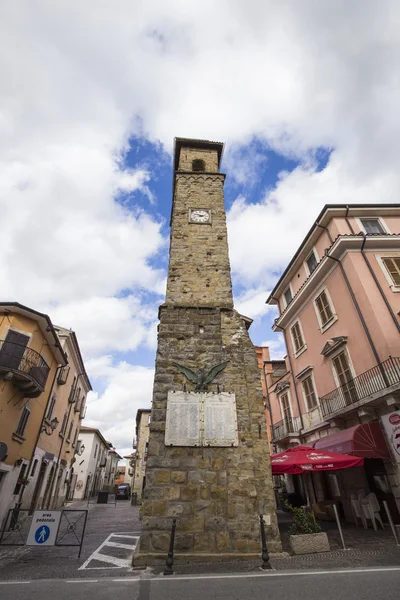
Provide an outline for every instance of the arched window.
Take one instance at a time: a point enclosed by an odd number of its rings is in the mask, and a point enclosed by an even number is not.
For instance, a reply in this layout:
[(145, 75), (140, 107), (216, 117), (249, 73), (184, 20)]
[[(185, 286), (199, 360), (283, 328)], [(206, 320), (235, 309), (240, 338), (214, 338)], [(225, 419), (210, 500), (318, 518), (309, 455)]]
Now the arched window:
[(203, 160), (199, 159), (196, 159), (192, 161), (192, 169), (193, 171), (200, 172), (205, 171), (205, 163)]

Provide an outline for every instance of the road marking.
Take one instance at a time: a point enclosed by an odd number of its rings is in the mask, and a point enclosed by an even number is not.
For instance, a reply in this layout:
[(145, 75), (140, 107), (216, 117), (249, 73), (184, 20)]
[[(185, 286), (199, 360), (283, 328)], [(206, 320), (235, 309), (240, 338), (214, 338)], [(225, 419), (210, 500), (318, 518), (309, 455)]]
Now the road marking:
[(66, 580), (65, 583), (83, 583), (81, 582), (88, 583), (96, 583), (100, 580), (81, 578), (83, 579)]
[(211, 579), (229, 579), (246, 578), (269, 577), (280, 577), (303, 576), (315, 576), (320, 575), (343, 574), (363, 573), (374, 572), (400, 571), (400, 567), (383, 567), (381, 568), (350, 569), (344, 570), (314, 571), (299, 571), (289, 572), (285, 571), (275, 572), (249, 573), (237, 574), (203, 575), (181, 576), (177, 575), (173, 576), (163, 577), (163, 576), (152, 579), (152, 582), (165, 582), (173, 580), (176, 581), (192, 580)]
[[(135, 550), (139, 537), (140, 536), (130, 532), (116, 532), (109, 535), (106, 539), (89, 557), (79, 568), (78, 570), (90, 570), (128, 568), (131, 566), (131, 553)], [(114, 556), (105, 552), (106, 548), (115, 548), (127, 550), (127, 556), (124, 558)], [(130, 539), (132, 543), (128, 544), (121, 543), (116, 541), (112, 541), (112, 537), (117, 538)], [(95, 566), (91, 567), (90, 564), (93, 560), (105, 563), (104, 566)]]
[(32, 582), (30, 581), (0, 581), (0, 585), (4, 585), (21, 584), (29, 584)]

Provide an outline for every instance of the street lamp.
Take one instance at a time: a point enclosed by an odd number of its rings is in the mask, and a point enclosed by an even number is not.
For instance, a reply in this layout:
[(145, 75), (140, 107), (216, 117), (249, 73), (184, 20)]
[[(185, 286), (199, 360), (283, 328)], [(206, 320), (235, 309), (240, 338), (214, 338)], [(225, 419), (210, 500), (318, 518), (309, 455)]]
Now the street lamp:
[(57, 417), (55, 417), (48, 423), (45, 422), (42, 426), (41, 432), (44, 432), (49, 436), (54, 432), (57, 427), (59, 423)]

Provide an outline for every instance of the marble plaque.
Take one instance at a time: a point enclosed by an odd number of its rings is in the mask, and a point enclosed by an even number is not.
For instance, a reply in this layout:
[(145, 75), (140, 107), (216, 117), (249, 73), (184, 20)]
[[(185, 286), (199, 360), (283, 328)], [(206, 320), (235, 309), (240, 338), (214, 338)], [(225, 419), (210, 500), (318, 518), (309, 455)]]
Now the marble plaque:
[(200, 398), (201, 394), (189, 393), (181, 391), (170, 391), (168, 393), (165, 440), (165, 445), (184, 446), (201, 446), (201, 441), (200, 415), (201, 405)]
[(203, 446), (238, 446), (237, 416), (235, 394), (231, 393), (223, 392), (218, 394), (204, 394), (204, 399), (203, 403), (204, 409), (204, 423)]
[(166, 425), (165, 444), (175, 446), (238, 446), (236, 403), (235, 394), (223, 392), (215, 394), (209, 393), (170, 391), (168, 395)]

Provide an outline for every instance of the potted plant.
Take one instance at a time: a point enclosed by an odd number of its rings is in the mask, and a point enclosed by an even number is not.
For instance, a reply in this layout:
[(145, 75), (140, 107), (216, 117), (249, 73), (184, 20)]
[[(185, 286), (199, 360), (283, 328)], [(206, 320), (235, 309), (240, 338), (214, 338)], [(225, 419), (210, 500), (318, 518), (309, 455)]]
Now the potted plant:
[(302, 508), (296, 508), (286, 502), (286, 507), (294, 516), (293, 522), (289, 529), (289, 536), (291, 548), (294, 554), (304, 554), (330, 551), (329, 541), (326, 533), (321, 531), (321, 527), (311, 512), (307, 512)]

